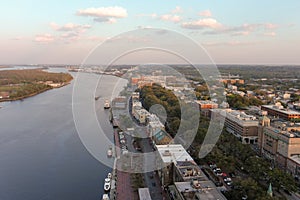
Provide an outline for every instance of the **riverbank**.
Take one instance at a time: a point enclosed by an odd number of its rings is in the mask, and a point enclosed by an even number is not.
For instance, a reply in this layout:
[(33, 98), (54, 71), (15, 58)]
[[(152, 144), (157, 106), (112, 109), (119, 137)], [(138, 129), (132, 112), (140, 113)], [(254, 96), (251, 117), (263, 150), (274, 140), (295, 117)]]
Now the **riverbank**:
[(21, 100), (26, 98), (31, 97), (44, 92), (51, 89), (58, 88), (68, 85), (74, 78), (68, 73), (55, 73), (43, 71), (42, 69), (22, 69), (20, 70), (6, 70), (0, 71), (0, 102)]
[[(107, 158), (106, 153), (109, 146), (104, 140), (97, 140), (97, 145), (104, 148), (100, 152), (104, 160), (103, 162), (99, 162), (87, 151), (80, 138), (73, 119), (73, 110), (72, 97), (75, 80), (69, 84), (58, 89), (54, 89), (26, 99), (22, 101), (3, 102), (0, 105), (4, 107), (0, 109), (0, 124), (1, 128), (0, 135), (0, 150), (1, 154), (0, 171), (0, 199), (65, 199), (80, 200), (84, 199), (93, 200), (101, 200), (104, 192), (103, 183), (108, 173), (112, 171), (113, 158)], [(86, 105), (92, 102), (96, 104), (97, 108), (97, 116), (101, 124), (101, 129), (106, 133), (109, 140), (113, 142), (113, 129), (111, 125), (108, 121), (108, 112), (103, 109), (103, 99), (101, 98), (97, 101), (93, 101), (93, 94), (95, 93), (109, 99), (112, 89), (119, 93), (128, 82), (123, 80), (117, 88), (114, 84), (120, 80), (112, 76), (103, 76), (103, 81), (100, 87), (96, 91), (87, 87), (91, 95), (87, 95), (82, 104), (83, 112), (86, 112)], [(98, 76), (91, 74), (84, 74), (83, 84), (91, 85), (97, 82)], [(89, 125), (88, 129), (95, 135), (99, 135), (98, 130), (98, 123)], [(65, 72), (65, 69), (50, 68), (51, 72)], [(88, 119), (85, 116), (82, 120)]]
[(70, 82), (62, 84), (61, 86), (56, 87), (52, 87), (46, 88), (37, 92), (22, 96), (14, 98), (0, 99), (0, 102), (6, 102), (13, 101), (22, 100), (26, 98), (32, 97), (47, 91), (49, 90), (56, 89), (62, 87), (63, 87), (70, 84), (71, 80)]

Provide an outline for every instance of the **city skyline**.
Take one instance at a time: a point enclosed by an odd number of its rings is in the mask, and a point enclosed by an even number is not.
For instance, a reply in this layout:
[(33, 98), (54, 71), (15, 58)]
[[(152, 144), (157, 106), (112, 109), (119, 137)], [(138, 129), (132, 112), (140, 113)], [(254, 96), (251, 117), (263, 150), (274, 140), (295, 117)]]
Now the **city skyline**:
[[(157, 28), (174, 31), (194, 40), (204, 47), (215, 63), (220, 64), (300, 64), (298, 56), (300, 41), (298, 36), (300, 32), (299, 23), (299, 10), (300, 2), (293, 0), (288, 2), (266, 0), (262, 2), (258, 1), (249, 1), (237, 2), (232, 0), (226, 1), (226, 5), (216, 1), (180, 1), (164, 2), (154, 1), (148, 2), (132, 1), (128, 2), (122, 1), (72, 1), (72, 3), (53, 1), (40, 2), (35, 0), (29, 1), (15, 1), (2, 2), (1, 19), (8, 19), (2, 23), (1, 43), (3, 47), (0, 52), (1, 64), (80, 64), (92, 49), (98, 44), (110, 38), (116, 37), (120, 34), (136, 29)], [(147, 38), (133, 37), (120, 38), (129, 43), (140, 43), (146, 47), (152, 43)], [(133, 56), (125, 62), (130, 64), (139, 59)], [(180, 45), (180, 41), (173, 46)]]

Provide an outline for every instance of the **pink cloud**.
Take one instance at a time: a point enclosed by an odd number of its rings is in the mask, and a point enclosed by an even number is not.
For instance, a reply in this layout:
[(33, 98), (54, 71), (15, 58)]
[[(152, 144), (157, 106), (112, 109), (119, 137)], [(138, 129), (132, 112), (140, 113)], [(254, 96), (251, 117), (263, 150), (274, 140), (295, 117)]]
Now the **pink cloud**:
[(265, 36), (269, 36), (272, 37), (276, 36), (276, 33), (274, 32), (267, 32), (262, 34)]
[(278, 25), (270, 23), (266, 23), (265, 26), (266, 29), (275, 29), (279, 26)]
[(94, 20), (100, 22), (105, 22), (112, 23), (116, 22), (116, 18), (124, 18), (128, 16), (127, 11), (127, 10), (121, 7), (116, 6), (114, 7), (104, 7), (94, 8), (90, 8), (79, 10), (78, 10), (76, 14), (79, 16), (87, 16), (94, 17)]
[(204, 19), (200, 19), (196, 21), (186, 22), (184, 22), (180, 25), (184, 28), (191, 29), (201, 29), (205, 28), (218, 29), (223, 27), (223, 25), (216, 20), (212, 18), (206, 18)]
[(201, 16), (207, 17), (211, 17), (212, 15), (211, 11), (209, 10), (205, 10), (203, 11), (202, 11), (198, 14)]
[(36, 35), (34, 41), (36, 42), (43, 43), (47, 43), (52, 42), (56, 39), (55, 38), (53, 35), (49, 34), (38, 34), (40, 35)]
[(60, 26), (57, 24), (53, 22), (49, 24), (51, 25), (49, 26), (51, 26), (53, 30), (66, 32), (71, 31), (82, 33), (91, 28), (91, 25), (86, 25), (88, 24), (83, 25), (71, 23), (68, 23), (62, 26)]
[(162, 15), (160, 18), (161, 20), (175, 22), (173, 23), (177, 23), (181, 21), (181, 17), (177, 15), (164, 14), (166, 15)]

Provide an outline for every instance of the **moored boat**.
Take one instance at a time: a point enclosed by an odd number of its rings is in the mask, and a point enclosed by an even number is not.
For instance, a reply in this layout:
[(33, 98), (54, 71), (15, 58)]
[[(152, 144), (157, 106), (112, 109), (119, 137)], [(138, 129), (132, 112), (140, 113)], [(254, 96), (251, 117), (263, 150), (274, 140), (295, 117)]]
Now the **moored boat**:
[(107, 195), (109, 194), (103, 194), (102, 199), (103, 200), (110, 200), (109, 196)]
[(108, 157), (112, 157), (113, 153), (111, 145), (107, 151), (107, 155)]
[(107, 193), (110, 189), (110, 179), (109, 178), (105, 178), (104, 189)]
[(105, 100), (104, 107), (104, 109), (109, 109), (110, 108), (110, 104), (108, 100)]

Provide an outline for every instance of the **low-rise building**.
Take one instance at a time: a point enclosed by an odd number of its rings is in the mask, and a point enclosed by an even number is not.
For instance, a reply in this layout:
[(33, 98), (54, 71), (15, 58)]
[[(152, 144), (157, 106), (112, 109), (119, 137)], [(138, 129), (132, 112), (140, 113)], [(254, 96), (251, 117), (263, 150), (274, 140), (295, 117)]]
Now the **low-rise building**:
[(174, 199), (183, 200), (206, 199), (215, 199), (224, 200), (226, 199), (220, 191), (216, 187), (202, 172), (198, 165), (194, 161), (181, 144), (172, 144), (168, 145), (158, 145), (156, 146), (160, 156), (161, 170), (158, 171), (161, 180), (162, 186), (167, 187), (169, 192)]
[(273, 162), (273, 163), (295, 175), (298, 175), (299, 160), (300, 152), (300, 125), (295, 124), (290, 122), (278, 121), (270, 123), (270, 119), (265, 116), (260, 120), (258, 135), (259, 139), (258, 146), (261, 154), (265, 157)]
[(241, 111), (239, 111), (228, 109), (211, 109), (212, 114), (212, 117), (218, 117), (218, 115), (225, 117), (225, 122), (224, 126), (225, 126), (227, 131), (231, 133), (242, 141), (242, 143), (247, 144), (256, 144), (258, 139), (257, 134), (258, 136), (258, 120), (255, 116), (251, 115), (247, 115), (247, 114)]
[(136, 119), (140, 122), (138, 123), (144, 124), (146, 123), (146, 119), (149, 114), (149, 112), (147, 110), (143, 109), (135, 109), (133, 114), (135, 118)]
[(148, 133), (150, 137), (151, 137), (157, 133), (162, 130), (165, 130), (165, 126), (162, 124), (157, 116), (153, 114), (149, 114), (147, 119), (148, 123), (147, 129), (148, 127)]
[(127, 98), (124, 96), (119, 96), (115, 98), (112, 102), (112, 107), (115, 109), (126, 109), (127, 103)]
[(277, 117), (286, 120), (292, 121), (296, 120), (300, 120), (300, 112), (295, 110), (290, 109), (286, 109), (279, 103), (274, 104), (276, 105), (263, 105), (262, 104), (261, 109), (267, 111), (269, 116)]
[(206, 100), (207, 101), (203, 100), (197, 100), (199, 101), (195, 101), (198, 105), (200, 110), (200, 114), (203, 116), (208, 117), (210, 117), (210, 109), (216, 109), (218, 108), (218, 104), (212, 101)]
[(207, 101), (203, 100), (199, 100), (195, 102), (199, 105), (199, 109), (201, 110), (208, 109), (214, 109), (218, 108), (218, 104), (212, 101), (206, 100)]

